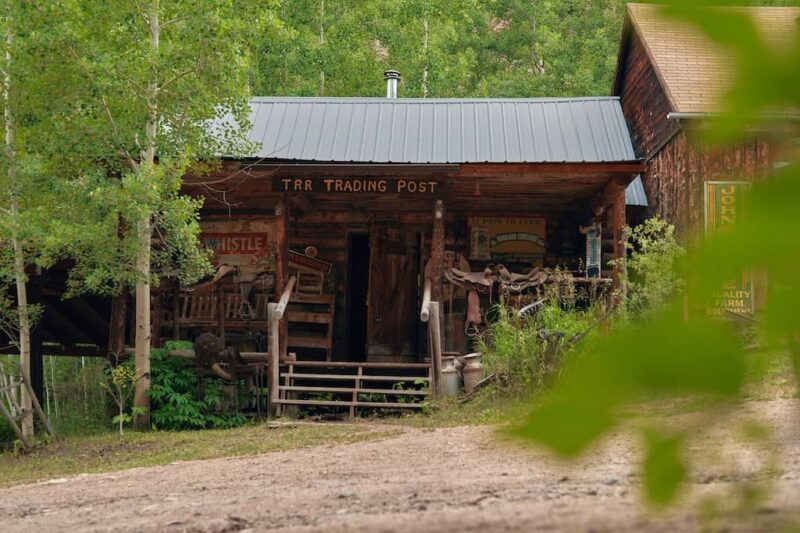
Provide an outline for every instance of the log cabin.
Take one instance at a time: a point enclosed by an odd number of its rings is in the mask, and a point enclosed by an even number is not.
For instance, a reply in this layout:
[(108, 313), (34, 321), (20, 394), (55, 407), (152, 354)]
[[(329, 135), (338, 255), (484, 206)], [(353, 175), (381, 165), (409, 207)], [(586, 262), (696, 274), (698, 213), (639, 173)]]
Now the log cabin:
[(433, 299), (444, 305), (444, 342), (448, 349), (462, 353), (470, 348), (464, 336), (464, 294), (444, 283), (443, 270), (452, 267), (479, 273), (491, 263), (501, 263), (513, 272), (558, 267), (585, 279), (586, 237), (579, 229), (598, 221), (603, 229), (605, 249), (599, 279), (613, 277), (608, 261), (623, 254), (621, 239), (628, 203), (634, 212), (647, 204), (637, 175), (644, 167), (635, 155), (618, 98), (456, 99), (394, 99), (389, 76), (386, 98), (254, 98), (251, 102), (251, 126), (247, 137), (257, 148), (252, 158), (224, 158), (215, 172), (186, 179), (182, 192), (205, 200), (201, 213), (202, 241), (215, 251), (217, 264), (267, 274), (247, 286), (248, 297), (233, 283), (190, 293), (166, 286), (157, 298), (161, 309), (156, 338), (193, 336), (202, 330), (222, 331), (228, 336), (265, 334), (267, 302), (279, 299), (290, 276), (297, 278), (287, 320), (289, 331), (280, 351), (304, 358), (339, 361), (418, 363), (427, 355), (427, 343), (419, 317), (425, 282), (430, 279)]

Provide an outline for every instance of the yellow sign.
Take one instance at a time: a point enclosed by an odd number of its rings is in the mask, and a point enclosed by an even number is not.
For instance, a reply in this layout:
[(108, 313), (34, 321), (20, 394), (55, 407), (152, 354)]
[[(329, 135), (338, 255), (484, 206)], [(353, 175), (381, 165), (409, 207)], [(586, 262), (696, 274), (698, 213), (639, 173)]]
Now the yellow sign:
[(546, 250), (546, 225), (544, 217), (468, 217), (468, 223), (470, 230), (470, 259), (482, 261), (497, 261), (509, 263), (522, 263), (541, 266)]
[[(705, 185), (705, 229), (707, 235), (729, 232), (735, 227), (742, 215), (744, 202), (744, 195), (751, 185), (747, 182), (729, 181), (707, 181)], [(728, 312), (743, 315), (752, 315), (754, 311), (753, 282), (751, 273), (747, 270), (737, 279), (729, 280), (715, 297), (708, 312), (713, 315), (720, 316)]]

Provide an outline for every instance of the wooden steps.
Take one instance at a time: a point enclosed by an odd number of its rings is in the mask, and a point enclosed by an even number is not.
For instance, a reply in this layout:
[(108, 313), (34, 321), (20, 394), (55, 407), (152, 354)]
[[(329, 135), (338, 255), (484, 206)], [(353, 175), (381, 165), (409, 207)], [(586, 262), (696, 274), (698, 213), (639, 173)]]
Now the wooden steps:
[(394, 364), (390, 363), (303, 361), (287, 359), (281, 363), (278, 405), (329, 408), (347, 408), (350, 416), (356, 416), (360, 409), (420, 409), (431, 395), (431, 365), (423, 363)]
[(335, 295), (293, 293), (291, 297), (284, 317), (288, 325), (288, 335), (286, 347), (289, 352), (301, 350), (315, 350), (323, 352), (326, 360), (330, 360), (332, 355), (333, 331), (333, 326), (335, 307)]

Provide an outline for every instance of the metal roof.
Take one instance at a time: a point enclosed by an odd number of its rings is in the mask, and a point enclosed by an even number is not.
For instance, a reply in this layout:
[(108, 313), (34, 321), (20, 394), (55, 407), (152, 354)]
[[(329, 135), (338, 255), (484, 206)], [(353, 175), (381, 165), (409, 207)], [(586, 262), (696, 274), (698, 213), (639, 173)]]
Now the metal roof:
[(636, 160), (622, 111), (617, 97), (509, 99), (426, 99), (257, 97), (251, 100), (249, 140), (257, 144), (257, 158), (322, 162), (443, 164), (452, 163), (493, 163), (616, 162)]
[(642, 180), (640, 175), (637, 175), (635, 179), (629, 184), (625, 191), (626, 201), (626, 205), (631, 206), (647, 207), (648, 204)]

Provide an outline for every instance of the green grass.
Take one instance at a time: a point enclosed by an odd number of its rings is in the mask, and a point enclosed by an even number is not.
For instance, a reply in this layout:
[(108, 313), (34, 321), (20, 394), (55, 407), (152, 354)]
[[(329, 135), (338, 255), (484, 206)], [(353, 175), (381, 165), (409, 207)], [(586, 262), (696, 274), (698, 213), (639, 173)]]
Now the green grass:
[(319, 445), (345, 444), (397, 435), (401, 430), (374, 430), (369, 425), (339, 424), (300, 424), (268, 429), (264, 423), (231, 429), (171, 432), (127, 432), (122, 440), (114, 433), (67, 437), (60, 441), (41, 446), (26, 455), (9, 452), (0, 454), (0, 487), (83, 473), (97, 473), (168, 464), (172, 462), (266, 453)]
[(474, 395), (468, 402), (461, 403), (455, 398), (447, 398), (433, 404), (424, 413), (411, 413), (395, 418), (382, 418), (381, 421), (388, 424), (406, 425), (419, 428), (453, 427), (467, 425), (494, 425), (510, 423), (521, 420), (531, 408), (532, 402), (541, 394), (519, 387), (514, 387), (509, 389), (490, 386)]

